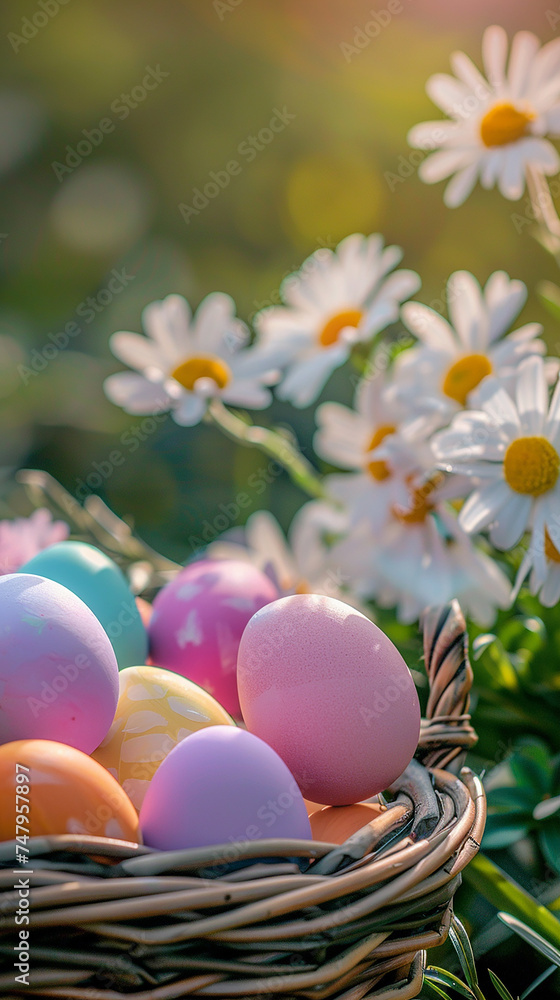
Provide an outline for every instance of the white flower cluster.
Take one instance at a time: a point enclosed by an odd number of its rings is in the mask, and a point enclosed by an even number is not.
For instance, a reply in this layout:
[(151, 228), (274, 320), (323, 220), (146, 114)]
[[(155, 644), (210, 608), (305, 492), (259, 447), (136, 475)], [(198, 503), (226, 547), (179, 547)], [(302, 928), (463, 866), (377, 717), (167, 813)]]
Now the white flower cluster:
[[(483, 287), (466, 270), (452, 274), (447, 285), (448, 319), (412, 298), (421, 285), (417, 273), (398, 267), (403, 252), (377, 235), (353, 234), (333, 249), (319, 249), (281, 285), (282, 303), (256, 314), (254, 341), (227, 294), (208, 295), (193, 318), (187, 302), (176, 294), (145, 309), (145, 336), (123, 332), (113, 335), (112, 350), (132, 371), (114, 374), (104, 383), (109, 398), (132, 414), (170, 411), (178, 424), (193, 426), (203, 418), (211, 401), (263, 410), (272, 400), (271, 385), (281, 399), (303, 408), (316, 401), (332, 373), (351, 357), (366, 367), (357, 383), (353, 410), (336, 402), (323, 402), (316, 411), (315, 452), (338, 471), (327, 475), (324, 483), (329, 500), (307, 503), (294, 521), (288, 543), (272, 515), (263, 511), (250, 517), (243, 538), (227, 538), (211, 547), (214, 555), (242, 554), (270, 572), (285, 593), (310, 590), (396, 608), (401, 621), (413, 622), (425, 607), (458, 597), (467, 613), (483, 626), (493, 623), (497, 608), (506, 608), (525, 577), (544, 605), (560, 601), (560, 391), (558, 383), (549, 402), (549, 387), (558, 374), (557, 362), (544, 360), (545, 346), (537, 322), (511, 329), (527, 298), (526, 285), (497, 270)], [(443, 135), (442, 148), (423, 161), (422, 178), (430, 182), (454, 175), (444, 198), (452, 206), (466, 199), (478, 177), (486, 188), (497, 183), (506, 198), (520, 198), (526, 180), (559, 172), (560, 158), (547, 137), (560, 134), (560, 39), (542, 47), (528, 31), (516, 35), (507, 61), (507, 38), (501, 28), (489, 28), (484, 35), (483, 52), (487, 81), (463, 53), (453, 55), (454, 78), (440, 74), (430, 80), (427, 91), (451, 120), (418, 125), (409, 136), (412, 145), (433, 149), (432, 134)], [(378, 354), (378, 335), (399, 318), (413, 337), (413, 345), (400, 352), (387, 372)], [(529, 531), (529, 543), (514, 589), (492, 551), (516, 547)]]

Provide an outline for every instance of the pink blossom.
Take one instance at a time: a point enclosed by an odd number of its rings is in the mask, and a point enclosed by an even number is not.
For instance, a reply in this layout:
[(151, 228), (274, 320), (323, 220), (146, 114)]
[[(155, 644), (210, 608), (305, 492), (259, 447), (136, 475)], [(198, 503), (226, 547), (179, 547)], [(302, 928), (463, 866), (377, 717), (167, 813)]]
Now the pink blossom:
[(45, 508), (40, 508), (27, 518), (21, 518), (0, 521), (0, 575), (13, 573), (42, 550), (54, 543), (65, 540), (69, 534), (69, 527), (64, 521), (53, 521), (50, 512)]

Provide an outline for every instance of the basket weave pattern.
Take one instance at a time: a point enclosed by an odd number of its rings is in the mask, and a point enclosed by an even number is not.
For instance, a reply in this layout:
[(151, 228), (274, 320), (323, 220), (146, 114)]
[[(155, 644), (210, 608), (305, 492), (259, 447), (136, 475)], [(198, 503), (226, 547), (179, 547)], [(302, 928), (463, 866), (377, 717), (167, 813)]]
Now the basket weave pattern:
[[(190, 997), (368, 1000), (372, 998), (411, 1000), (420, 992), (426, 950), (446, 940), (461, 871), (478, 850), (485, 822), (485, 797), (479, 778), (461, 766), (466, 750), (477, 741), (468, 713), (472, 674), (467, 655), (465, 624), (457, 602), (426, 613), (424, 624), (424, 650), (430, 693), (416, 758), (390, 790), (394, 797), (385, 812), (339, 847), (319, 842), (272, 840), (235, 844), (235, 861), (248, 861), (245, 867), (232, 866), (232, 844), (186, 851), (164, 852), (97, 837), (56, 836), (31, 839), (30, 986), (14, 988), (14, 919), (19, 896), (14, 890), (15, 843), (0, 844), (0, 997), (29, 995), (77, 1000), (167, 1000)], [(271, 856), (279, 860), (273, 865), (262, 862)]]

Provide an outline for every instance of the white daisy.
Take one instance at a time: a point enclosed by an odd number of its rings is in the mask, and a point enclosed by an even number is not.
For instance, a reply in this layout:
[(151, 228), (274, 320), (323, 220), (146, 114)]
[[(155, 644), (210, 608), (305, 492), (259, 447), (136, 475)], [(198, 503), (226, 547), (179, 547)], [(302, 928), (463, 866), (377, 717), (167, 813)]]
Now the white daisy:
[(248, 560), (271, 577), (283, 596), (298, 593), (316, 593), (348, 600), (348, 596), (343, 596), (345, 578), (331, 568), (328, 559), (328, 540), (340, 535), (347, 526), (347, 519), (339, 510), (322, 501), (311, 501), (303, 506), (293, 518), (287, 539), (275, 517), (269, 511), (263, 510), (256, 512), (250, 516), (243, 530), (233, 529), (208, 547), (207, 554), (210, 558)]
[(260, 409), (269, 405), (272, 397), (267, 387), (279, 379), (270, 356), (257, 347), (246, 347), (249, 336), (247, 328), (235, 315), (235, 305), (230, 296), (214, 292), (203, 300), (194, 317), (186, 300), (178, 295), (171, 295), (148, 306), (143, 313), (143, 324), (147, 336), (126, 332), (115, 333), (110, 340), (112, 352), (124, 363), (133, 368), (136, 372), (121, 372), (107, 377), (104, 386), (109, 399), (130, 414), (150, 414), (171, 410), (174, 420), (180, 425), (193, 426), (201, 420), (211, 399), (217, 397), (229, 405)]
[(497, 608), (509, 607), (511, 586), (504, 573), (486, 553), (474, 546), (470, 538), (461, 528), (446, 502), (450, 492), (450, 484), (439, 474), (412, 489), (408, 507), (395, 507), (381, 537), (377, 536), (365, 521), (332, 549), (331, 559), (337, 561), (341, 571), (350, 574), (353, 588), (361, 597), (372, 599), (382, 608), (397, 607), (397, 618), (404, 623), (416, 622), (427, 606), (444, 603), (456, 596), (467, 615), (485, 628), (494, 622)]
[(419, 167), (419, 177), (428, 184), (452, 177), (444, 193), (444, 201), (450, 208), (464, 203), (479, 178), (483, 187), (490, 188), (498, 184), (501, 193), (511, 201), (522, 197), (528, 172), (549, 176), (560, 171), (560, 159), (556, 150), (546, 136), (560, 136), (560, 39), (553, 40), (541, 48), (539, 40), (531, 32), (521, 31), (514, 36), (508, 61), (508, 38), (502, 27), (492, 26), (483, 35), (482, 52), (486, 79), (463, 52), (455, 52), (450, 59), (455, 76), (439, 73), (429, 78), (426, 89), (431, 100), (449, 117), (445, 120), (424, 122), (411, 129), (408, 138), (409, 144), (417, 149), (436, 150)]
[(314, 439), (314, 448), (321, 457), (345, 469), (354, 470), (342, 475), (334, 474), (327, 477), (325, 485), (330, 495), (347, 506), (352, 524), (367, 518), (377, 532), (382, 529), (394, 504), (406, 504), (409, 493), (406, 478), (421, 471), (427, 471), (433, 467), (433, 457), (426, 438), (435, 427), (425, 420), (421, 421), (411, 418), (410, 410), (411, 400), (389, 395), (391, 383), (382, 373), (371, 378), (362, 380), (356, 389), (355, 410), (334, 402), (323, 403), (317, 410), (318, 430)]
[(384, 247), (383, 238), (378, 234), (367, 237), (355, 233), (342, 241), (334, 251), (324, 248), (319, 249), (306, 260), (299, 271), (284, 280), (281, 291), (285, 305), (269, 307), (256, 315), (254, 323), (264, 345), (274, 350), (281, 349), (287, 373), (278, 390), (278, 395), (299, 407), (307, 406), (317, 397), (332, 372), (347, 360), (354, 344), (368, 340), (398, 318), (400, 304), (418, 290), (420, 283), (419, 275), (409, 270), (395, 270), (402, 257), (402, 250), (395, 246)]
[(485, 377), (492, 374), (504, 381), (508, 390), (513, 387), (518, 366), (526, 356), (545, 353), (545, 345), (538, 337), (543, 330), (539, 323), (529, 323), (504, 336), (525, 303), (527, 290), (523, 282), (511, 279), (504, 271), (493, 272), (483, 290), (473, 275), (465, 270), (453, 273), (447, 283), (449, 321), (427, 306), (417, 302), (406, 303), (402, 309), (402, 321), (421, 343), (399, 354), (395, 362), (396, 383), (393, 392), (408, 398), (413, 394), (417, 408), (442, 415), (440, 425), (448, 423), (454, 413), (473, 401), (471, 395)]
[(554, 607), (560, 600), (560, 508), (558, 509), (555, 525), (555, 530), (549, 525), (545, 526), (544, 534), (540, 539), (534, 534), (531, 539), (530, 547), (524, 558), (520, 567), (512, 594), (512, 601), (516, 597), (525, 579), (529, 574), (529, 589), (531, 594), (538, 597), (541, 604), (547, 607)]
[(463, 528), (470, 533), (489, 528), (491, 541), (499, 549), (509, 549), (518, 542), (528, 527), (533, 526), (536, 550), (544, 559), (546, 531), (554, 539), (560, 511), (560, 381), (558, 381), (549, 408), (547, 385), (543, 360), (536, 356), (522, 361), (517, 378), (514, 402), (498, 379), (488, 378), (477, 392), (481, 410), (458, 414), (449, 428), (434, 436), (433, 449), (440, 468), (483, 480), (463, 505), (459, 519)]

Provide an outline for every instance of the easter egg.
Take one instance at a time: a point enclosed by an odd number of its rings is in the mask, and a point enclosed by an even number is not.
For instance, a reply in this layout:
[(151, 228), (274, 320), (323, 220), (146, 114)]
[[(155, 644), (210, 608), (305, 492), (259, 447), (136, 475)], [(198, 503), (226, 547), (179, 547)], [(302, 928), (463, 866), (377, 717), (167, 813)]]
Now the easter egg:
[(60, 584), (42, 577), (18, 573), (0, 577), (0, 743), (23, 739), (55, 739), (89, 753), (97, 747), (110, 728), (118, 700), (118, 669), (113, 649), (105, 631), (94, 614), (79, 597)]
[(115, 562), (96, 547), (80, 541), (64, 541), (53, 545), (42, 551), (21, 567), (20, 572), (43, 576), (65, 586), (84, 601), (100, 621), (113, 646), (119, 669), (145, 662), (148, 648), (147, 633), (134, 597), (129, 588), (125, 576)]
[(2, 805), (0, 816), (0, 840), (13, 840), (16, 835), (16, 811), (18, 815), (18, 832), (33, 836), (66, 834), (89, 835), (114, 838), (140, 843), (138, 816), (135, 809), (123, 790), (109, 773), (98, 763), (79, 750), (58, 742), (47, 740), (21, 740), (0, 745), (0, 798)]
[(232, 861), (235, 861), (235, 843), (268, 838), (310, 839), (310, 824), (300, 790), (285, 764), (269, 746), (252, 734), (236, 727), (212, 726), (198, 731), (175, 747), (161, 764), (147, 790), (140, 813), (140, 823), (145, 843), (154, 848), (169, 850), (232, 843)]
[(417, 747), (420, 728), (420, 707), (412, 676), (396, 647), (376, 625), (354, 608), (330, 597), (304, 594), (285, 597), (259, 610), (247, 625), (240, 644), (238, 662), (239, 699), (247, 728), (274, 748), (294, 774), (307, 798), (330, 805), (345, 805), (363, 801), (389, 786), (407, 767)]
[(113, 723), (106, 737), (92, 756), (110, 772), (124, 789), (137, 809), (141, 807), (146, 790), (162, 761), (177, 743), (205, 726), (214, 725), (234, 725), (233, 720), (210, 694), (184, 677), (158, 667), (141, 666), (127, 668), (119, 673), (119, 699)]
[(227, 711), (236, 718), (240, 715), (236, 677), (237, 654), (240, 638), (247, 623), (255, 611), (278, 597), (278, 591), (268, 577), (248, 562), (211, 559), (190, 564), (159, 592), (153, 603), (153, 613), (149, 628), (151, 661), (155, 664), (178, 672), (208, 690)]
[(387, 810), (376, 804), (359, 803), (341, 807), (333, 806), (326, 806), (309, 816), (313, 840), (329, 843), (342, 844), (353, 834)]

